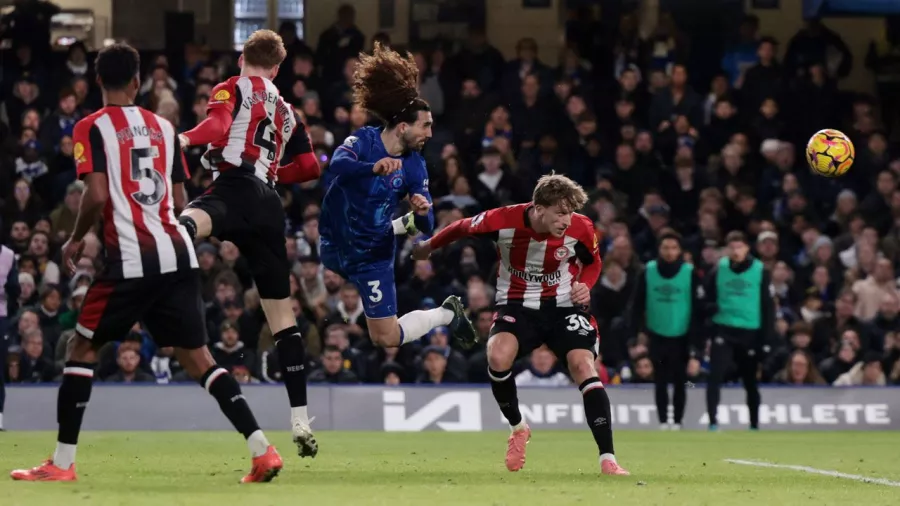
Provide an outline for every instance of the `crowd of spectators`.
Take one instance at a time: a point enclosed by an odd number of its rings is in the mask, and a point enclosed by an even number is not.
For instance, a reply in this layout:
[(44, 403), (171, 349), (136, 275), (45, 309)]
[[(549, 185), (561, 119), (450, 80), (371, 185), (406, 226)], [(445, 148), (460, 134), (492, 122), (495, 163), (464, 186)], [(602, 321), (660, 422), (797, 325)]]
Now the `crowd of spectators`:
[[(656, 254), (656, 236), (671, 226), (684, 236), (686, 257), (703, 273), (723, 254), (723, 237), (731, 230), (743, 230), (755, 239), (755, 253), (772, 273), (780, 344), (765, 360), (760, 373), (765, 383), (847, 385), (900, 384), (900, 299), (894, 267), (900, 256), (900, 159), (893, 159), (874, 97), (843, 92), (836, 85), (854, 63), (839, 35), (812, 21), (789, 41), (783, 63), (777, 58), (779, 41), (759, 35), (766, 31), (750, 16), (741, 25), (740, 38), (724, 50), (711, 82), (694, 82), (686, 65), (690, 39), (664, 14), (653, 33), (639, 33), (634, 14), (626, 14), (603, 41), (591, 36), (593, 20), (583, 17), (567, 25), (568, 44), (557, 56), (527, 37), (518, 42), (514, 59), (506, 60), (483, 30), (472, 26), (465, 44), (410, 47), (420, 69), (420, 94), (431, 103), (437, 126), (426, 150), (438, 227), (485, 209), (529, 200), (534, 180), (552, 171), (569, 175), (591, 191), (586, 213), (601, 233), (604, 271), (592, 294), (592, 310), (600, 324), (602, 354), (597, 361), (604, 383), (652, 383), (653, 373), (645, 336), (626, 327), (624, 316), (637, 275)], [(32, 40), (19, 38), (4, 60), (0, 130), (0, 242), (16, 254), (17, 277), (6, 284), (10, 314), (0, 318), (0, 345), (10, 347), (5, 367), (9, 383), (49, 382), (58, 378), (88, 284), (103, 267), (101, 242), (92, 234), (73, 277), (58, 266), (60, 246), (72, 231), (83, 185), (76, 180), (71, 136), (74, 123), (101, 106), (88, 49), (80, 42), (51, 57)], [(466, 353), (451, 346), (446, 329), (436, 329), (419, 343), (396, 349), (380, 349), (370, 344), (358, 290), (319, 264), (317, 218), (323, 189), (317, 181), (279, 189), (289, 218), (286, 228), (294, 311), (307, 342), (311, 383), (488, 383), (484, 344)], [(323, 34), (315, 50), (298, 38), (288, 23), (281, 32), (289, 51), (275, 84), (304, 118), (324, 171), (335, 146), (371, 118), (352, 103), (349, 82), (358, 52), (370, 49), (375, 40), (391, 44), (385, 33), (367, 39), (354, 24), (353, 8), (341, 7), (336, 23)], [(216, 360), (243, 382), (279, 382), (272, 337), (265, 323), (246, 260), (232, 243), (211, 241), (196, 246), (204, 285), (210, 347)], [(398, 313), (434, 306), (452, 292), (463, 296), (480, 337), (487, 337), (492, 321), (496, 254), (491, 244), (465, 240), (427, 261), (410, 261), (411, 237), (397, 247)], [(137, 101), (185, 131), (203, 119), (210, 90), (217, 82), (237, 73), (235, 54), (216, 55), (193, 44), (170, 65), (171, 55), (144, 55), (143, 87)], [(157, 348), (139, 322), (121, 341), (102, 349), (99, 381), (169, 383), (186, 379), (170, 348)], [(825, 127), (843, 129), (855, 142), (858, 157), (848, 176), (838, 179), (814, 177), (806, 169), (802, 148), (810, 134)], [(564, 385), (570, 381), (551, 352), (541, 348), (517, 365), (518, 385)], [(202, 147), (186, 152), (193, 176), (188, 185), (191, 198), (201, 193), (212, 178), (199, 167)], [(703, 382), (705, 361), (690, 364), (690, 380)]]

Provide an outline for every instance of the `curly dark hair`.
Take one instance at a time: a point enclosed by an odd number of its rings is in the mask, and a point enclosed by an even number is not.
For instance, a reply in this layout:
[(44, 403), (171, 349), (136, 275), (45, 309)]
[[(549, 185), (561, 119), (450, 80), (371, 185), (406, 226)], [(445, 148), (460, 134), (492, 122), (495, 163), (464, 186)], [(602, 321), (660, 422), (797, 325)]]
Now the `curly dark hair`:
[(404, 56), (376, 41), (373, 53), (369, 55), (364, 53), (359, 54), (359, 62), (353, 75), (352, 86), (355, 102), (376, 116), (390, 128), (402, 122), (411, 123), (416, 121), (419, 111), (430, 111), (430, 106), (418, 96), (417, 84), (419, 71), (411, 54), (407, 52)]

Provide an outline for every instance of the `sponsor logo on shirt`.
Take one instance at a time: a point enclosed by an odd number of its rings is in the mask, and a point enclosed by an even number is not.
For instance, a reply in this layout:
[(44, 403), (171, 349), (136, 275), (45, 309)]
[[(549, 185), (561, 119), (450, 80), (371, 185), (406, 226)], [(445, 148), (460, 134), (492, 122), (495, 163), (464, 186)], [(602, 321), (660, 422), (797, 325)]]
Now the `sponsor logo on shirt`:
[(87, 160), (84, 156), (85, 148), (81, 142), (77, 142), (74, 146), (73, 151), (73, 157), (78, 164), (83, 163)]

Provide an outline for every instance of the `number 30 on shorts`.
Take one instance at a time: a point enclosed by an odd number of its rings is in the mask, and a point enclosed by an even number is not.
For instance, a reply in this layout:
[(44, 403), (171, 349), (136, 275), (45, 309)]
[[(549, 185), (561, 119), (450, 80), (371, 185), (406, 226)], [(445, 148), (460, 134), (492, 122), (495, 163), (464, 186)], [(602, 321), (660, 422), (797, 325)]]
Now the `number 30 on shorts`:
[(380, 289), (380, 280), (368, 281), (367, 285), (369, 286), (371, 294), (367, 296), (372, 303), (377, 303), (381, 301), (383, 297), (383, 293)]
[(568, 324), (566, 328), (567, 331), (576, 331), (580, 328), (587, 331), (595, 331), (590, 321), (584, 316), (579, 314), (571, 314), (566, 317)]

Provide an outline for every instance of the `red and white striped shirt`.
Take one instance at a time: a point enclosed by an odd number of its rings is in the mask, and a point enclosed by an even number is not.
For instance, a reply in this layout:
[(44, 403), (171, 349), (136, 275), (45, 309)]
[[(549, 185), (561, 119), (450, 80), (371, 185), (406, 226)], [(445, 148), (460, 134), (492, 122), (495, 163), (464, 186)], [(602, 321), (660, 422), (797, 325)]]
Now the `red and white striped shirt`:
[(174, 183), (183, 183), (186, 178), (186, 167), (174, 127), (169, 121), (137, 106), (107, 106), (78, 122), (74, 129), (74, 156), (79, 177), (92, 173), (106, 173), (109, 195), (102, 214), (106, 269), (102, 276), (106, 279), (130, 279), (198, 268), (197, 258), (188, 234), (175, 218), (173, 190)]
[(293, 137), (303, 145), (300, 152), (311, 151), (305, 129), (290, 104), (285, 102), (272, 82), (262, 77), (247, 77), (235, 76), (218, 85), (212, 90), (207, 109), (211, 115), (218, 108), (230, 114), (232, 121), (227, 133), (221, 139), (211, 142), (202, 162), (205, 168), (223, 171), (239, 169), (252, 174), (267, 183), (274, 182), (276, 172), (284, 156), (286, 143)]
[(430, 241), (431, 249), (438, 249), (466, 236), (488, 236), (495, 242), (500, 258), (497, 285), (496, 302), (497, 306), (510, 305), (519, 305), (532, 309), (545, 309), (555, 307), (572, 307), (571, 294), (572, 284), (576, 281), (584, 283), (590, 288), (597, 280), (602, 266), (597, 238), (592, 221), (584, 215), (574, 213), (570, 226), (563, 237), (537, 233), (531, 227), (528, 213), (533, 204), (514, 205), (487, 211), (474, 217), (456, 221), (434, 236)]

